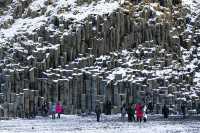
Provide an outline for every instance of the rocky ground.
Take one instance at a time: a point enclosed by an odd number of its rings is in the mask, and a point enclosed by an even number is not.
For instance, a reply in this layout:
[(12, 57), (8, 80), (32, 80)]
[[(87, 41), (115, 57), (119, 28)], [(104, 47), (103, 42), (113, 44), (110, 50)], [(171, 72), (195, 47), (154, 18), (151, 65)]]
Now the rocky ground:
[(199, 133), (200, 131), (200, 124), (199, 120), (189, 119), (182, 120), (182, 119), (177, 120), (173, 120), (170, 118), (169, 120), (165, 120), (159, 116), (150, 116), (149, 119), (152, 119), (144, 123), (136, 123), (122, 122), (120, 119), (120, 115), (116, 115), (108, 116), (103, 115), (102, 118), (101, 122), (96, 122), (96, 120), (95, 116), (89, 116), (85, 117), (69, 115), (70, 116), (62, 116), (61, 119), (51, 120), (50, 117), (48, 118), (37, 117), (36, 119), (28, 120), (20, 119), (16, 119), (8, 121), (0, 121), (0, 132), (3, 133), (53, 133), (57, 132), (62, 133), (95, 133), (93, 132), (103, 133), (107, 132), (112, 133), (163, 133)]

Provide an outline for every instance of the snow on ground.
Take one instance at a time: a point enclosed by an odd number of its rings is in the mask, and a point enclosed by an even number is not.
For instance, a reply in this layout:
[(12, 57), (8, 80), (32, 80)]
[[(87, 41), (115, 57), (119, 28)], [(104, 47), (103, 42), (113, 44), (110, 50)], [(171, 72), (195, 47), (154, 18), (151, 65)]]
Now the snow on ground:
[(49, 116), (49, 118), (36, 117), (38, 118), (30, 120), (24, 119), (4, 120), (0, 121), (0, 132), (3, 133), (56, 133), (110, 133), (199, 133), (200, 131), (200, 121), (194, 120), (188, 120), (182, 121), (184, 120), (171, 121), (165, 120), (161, 118), (160, 120), (152, 120), (145, 123), (139, 123), (131, 122), (133, 123), (126, 122), (122, 122), (120, 119), (120, 115), (116, 115), (108, 116), (103, 115), (102, 121), (98, 123), (96, 120), (95, 116), (89, 116), (85, 117), (70, 115), (66, 115), (68, 116), (62, 116), (62, 118), (61, 119), (51, 120)]

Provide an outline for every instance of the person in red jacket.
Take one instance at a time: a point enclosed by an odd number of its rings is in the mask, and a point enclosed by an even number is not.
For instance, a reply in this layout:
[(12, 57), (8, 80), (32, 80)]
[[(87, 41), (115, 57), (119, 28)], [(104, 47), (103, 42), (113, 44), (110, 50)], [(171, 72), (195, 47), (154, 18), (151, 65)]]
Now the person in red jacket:
[(57, 119), (58, 117), (60, 120), (60, 114), (61, 114), (63, 109), (62, 108), (61, 104), (58, 102), (57, 101), (56, 108), (56, 113), (58, 113)]
[(135, 109), (136, 113), (137, 121), (141, 122), (143, 117), (143, 112), (141, 103), (137, 103), (139, 104), (136, 104)]

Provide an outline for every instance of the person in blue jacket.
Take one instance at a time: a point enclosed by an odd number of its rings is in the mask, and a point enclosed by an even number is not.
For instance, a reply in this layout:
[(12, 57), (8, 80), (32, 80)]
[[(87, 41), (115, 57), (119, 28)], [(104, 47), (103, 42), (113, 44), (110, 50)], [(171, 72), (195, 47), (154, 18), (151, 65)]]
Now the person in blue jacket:
[(55, 119), (56, 108), (56, 104), (53, 102), (52, 101), (50, 110), (52, 117), (52, 119)]

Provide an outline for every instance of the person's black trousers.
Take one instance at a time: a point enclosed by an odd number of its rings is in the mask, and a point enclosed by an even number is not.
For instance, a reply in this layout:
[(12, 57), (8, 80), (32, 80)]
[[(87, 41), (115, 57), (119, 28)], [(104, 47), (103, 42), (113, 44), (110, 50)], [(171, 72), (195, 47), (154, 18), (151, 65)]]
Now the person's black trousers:
[(101, 121), (100, 120), (100, 114), (97, 114), (97, 122)]
[(61, 119), (60, 118), (60, 114), (59, 112), (57, 118)]

